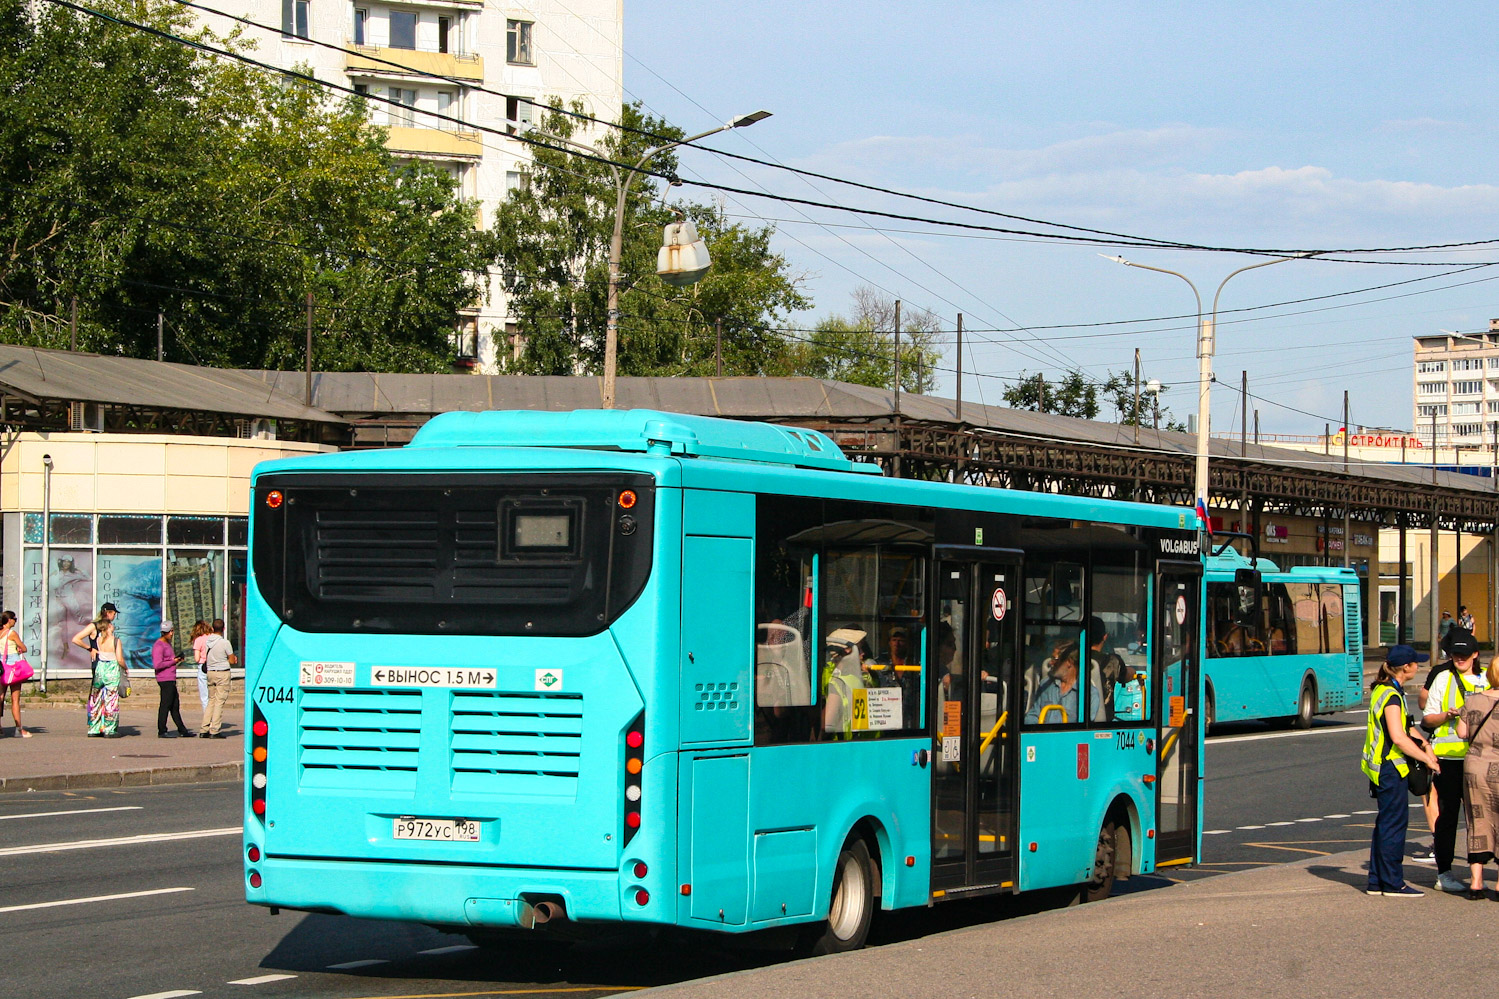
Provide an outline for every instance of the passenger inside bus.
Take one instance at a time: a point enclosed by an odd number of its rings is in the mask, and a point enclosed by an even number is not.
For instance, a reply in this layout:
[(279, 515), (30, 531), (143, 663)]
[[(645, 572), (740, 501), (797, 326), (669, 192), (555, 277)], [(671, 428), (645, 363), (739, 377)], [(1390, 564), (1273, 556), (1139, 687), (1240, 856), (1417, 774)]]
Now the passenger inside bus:
[[(1026, 724), (1066, 724), (1080, 721), (1079, 684), (1079, 645), (1074, 640), (1058, 648), (1053, 657), (1049, 677), (1037, 690), (1032, 698), (1025, 717)], [(1090, 691), (1090, 702), (1099, 706), (1102, 694), (1095, 688)], [(1101, 714), (1095, 709), (1094, 720), (1101, 720)]]
[(909, 729), (921, 727), (922, 668), (921, 651), (922, 628), (919, 621), (906, 624), (894, 624), (887, 627), (886, 647), (888, 653), (882, 662), (866, 662), (867, 675), (872, 686), (900, 689), (901, 693), (901, 707), (902, 727)]
[(826, 664), (823, 670), (824, 732), (850, 736), (853, 730), (853, 691), (868, 687), (864, 674), (861, 648), (868, 634), (858, 628), (838, 628), (826, 637)]

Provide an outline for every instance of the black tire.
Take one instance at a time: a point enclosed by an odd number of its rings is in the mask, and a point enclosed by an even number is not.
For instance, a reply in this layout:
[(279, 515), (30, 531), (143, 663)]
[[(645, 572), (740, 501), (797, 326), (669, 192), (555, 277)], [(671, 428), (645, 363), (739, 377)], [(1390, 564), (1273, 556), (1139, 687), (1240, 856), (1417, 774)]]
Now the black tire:
[(857, 950), (864, 947), (872, 921), (875, 902), (875, 866), (864, 840), (855, 838), (846, 843), (840, 853), (836, 864), (828, 918), (823, 923), (814, 925), (801, 950), (808, 955), (823, 955)]
[(1303, 681), (1298, 698), (1297, 713), (1291, 717), (1291, 724), (1293, 728), (1305, 730), (1311, 727), (1316, 705), (1316, 696), (1314, 686), (1309, 678)]
[(1208, 687), (1205, 694), (1204, 719), (1204, 735), (1209, 734), (1211, 729), (1216, 723), (1216, 712), (1215, 695), (1211, 687)]
[(1128, 828), (1121, 825), (1111, 816), (1102, 825), (1097, 842), (1092, 877), (1080, 893), (1081, 901), (1092, 903), (1104, 900), (1111, 894), (1114, 883), (1121, 836), (1128, 842)]

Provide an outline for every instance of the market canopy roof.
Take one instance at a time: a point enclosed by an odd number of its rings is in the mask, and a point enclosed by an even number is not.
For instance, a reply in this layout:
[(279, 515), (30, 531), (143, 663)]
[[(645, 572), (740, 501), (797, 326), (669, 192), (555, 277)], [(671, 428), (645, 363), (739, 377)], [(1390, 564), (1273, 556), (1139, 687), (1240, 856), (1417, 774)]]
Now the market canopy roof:
[(6, 397), (6, 423), (29, 426), (46, 424), (71, 402), (90, 403), (139, 415), (151, 411), (170, 411), (254, 419), (266, 418), (312, 424), (342, 424), (340, 416), (303, 404), (301, 383), (293, 395), (271, 386), (251, 372), (131, 358), (0, 344), (0, 396)]

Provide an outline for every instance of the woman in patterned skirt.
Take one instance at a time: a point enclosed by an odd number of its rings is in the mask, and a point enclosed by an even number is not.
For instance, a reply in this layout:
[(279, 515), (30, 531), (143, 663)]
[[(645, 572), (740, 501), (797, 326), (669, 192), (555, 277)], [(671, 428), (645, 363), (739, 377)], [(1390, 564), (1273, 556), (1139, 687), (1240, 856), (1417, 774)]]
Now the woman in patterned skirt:
[(88, 736), (111, 737), (117, 735), (119, 708), (119, 691), (121, 683), (128, 681), (128, 673), (125, 667), (120, 643), (115, 633), (113, 624), (106, 616), (102, 615), (94, 621), (97, 659), (94, 664), (91, 694), (88, 703)]
[(1467, 821), (1467, 848), (1471, 875), (1470, 886), (1464, 897), (1475, 900), (1484, 898), (1484, 864), (1495, 862), (1499, 846), (1499, 709), (1499, 692), (1494, 689), (1499, 683), (1499, 662), (1491, 661), (1486, 672), (1491, 689), (1470, 695), (1464, 703), (1457, 724), (1457, 734), (1469, 743), (1464, 772), (1464, 809)]

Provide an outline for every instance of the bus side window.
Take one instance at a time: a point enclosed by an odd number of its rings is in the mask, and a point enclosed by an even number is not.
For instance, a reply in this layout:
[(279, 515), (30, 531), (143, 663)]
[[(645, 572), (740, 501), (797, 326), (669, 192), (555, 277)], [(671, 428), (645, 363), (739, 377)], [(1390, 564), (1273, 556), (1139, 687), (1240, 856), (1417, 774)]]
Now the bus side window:
[(1322, 614), (1322, 646), (1325, 652), (1340, 653), (1345, 651), (1344, 603), (1341, 584), (1329, 583), (1320, 586), (1320, 603)]
[(1295, 636), (1296, 632), (1292, 604), (1283, 582), (1264, 585), (1265, 618), (1268, 652), (1273, 655), (1296, 654)]
[(813, 656), (818, 644), (814, 629), (815, 557), (809, 548), (792, 542), (790, 534), (805, 527), (809, 516), (820, 520), (820, 508), (802, 500), (791, 510), (784, 498), (761, 496), (759, 502), (755, 572), (755, 625), (753, 634), (755, 673), (755, 741), (760, 745), (806, 742), (812, 739), (814, 713)]
[(1147, 578), (1142, 565), (1105, 566), (1095, 565), (1092, 576), (1093, 601), (1087, 636), (1088, 696), (1101, 697), (1101, 710), (1091, 710), (1088, 715), (1097, 723), (1144, 722), (1149, 703), (1149, 666), (1144, 643), (1148, 590)]

